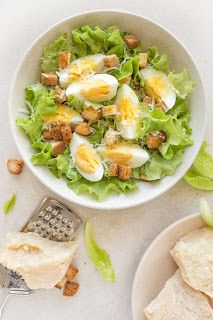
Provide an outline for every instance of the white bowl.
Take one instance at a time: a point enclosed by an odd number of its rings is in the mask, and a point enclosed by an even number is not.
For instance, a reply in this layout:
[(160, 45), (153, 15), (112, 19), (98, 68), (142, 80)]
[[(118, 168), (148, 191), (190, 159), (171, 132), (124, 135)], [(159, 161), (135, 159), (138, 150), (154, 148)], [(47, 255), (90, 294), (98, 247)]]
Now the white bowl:
[(170, 250), (174, 247), (175, 244), (180, 238), (194, 230), (206, 226), (198, 213), (179, 220), (168, 227), (153, 241), (144, 254), (140, 262), (135, 275), (132, 292), (132, 306), (133, 320), (147, 320), (143, 310), (158, 294), (164, 286), (166, 281), (175, 273), (177, 266), (170, 254)]
[[(204, 90), (200, 75), (196, 65), (189, 53), (176, 37), (159, 25), (141, 16), (130, 13), (117, 11), (94, 11), (80, 14), (66, 19), (58, 23), (49, 29), (38, 38), (32, 45), (24, 56), (17, 69), (13, 82), (11, 90), (9, 107), (11, 127), (18, 148), (25, 162), (29, 168), (38, 178), (44, 185), (64, 198), (75, 203), (88, 207), (100, 209), (117, 209), (130, 207), (144, 203), (153, 199), (165, 192), (178, 182), (191, 165), (199, 149), (203, 139), (205, 124), (205, 117), (206, 111)], [(48, 170), (43, 167), (36, 167), (31, 164), (30, 160), (32, 153), (31, 145), (25, 133), (16, 125), (15, 121), (17, 117), (21, 116), (19, 109), (24, 107), (24, 96), (23, 91), (25, 86), (36, 82), (39, 78), (40, 67), (39, 62), (43, 49), (47, 44), (55, 39), (60, 32), (70, 32), (71, 29), (78, 27), (85, 24), (103, 27), (114, 25), (118, 26), (123, 31), (128, 31), (134, 33), (142, 42), (144, 48), (152, 44), (158, 46), (161, 51), (167, 53), (169, 57), (172, 69), (179, 71), (186, 67), (197, 84), (196, 88), (190, 97), (190, 104), (192, 111), (192, 117), (191, 124), (193, 132), (194, 145), (188, 148), (185, 153), (183, 162), (178, 168), (173, 176), (165, 178), (157, 182), (149, 183), (139, 183), (136, 190), (119, 196), (111, 195), (105, 202), (98, 202), (86, 195), (77, 195), (66, 186), (66, 181), (62, 179), (56, 179)]]

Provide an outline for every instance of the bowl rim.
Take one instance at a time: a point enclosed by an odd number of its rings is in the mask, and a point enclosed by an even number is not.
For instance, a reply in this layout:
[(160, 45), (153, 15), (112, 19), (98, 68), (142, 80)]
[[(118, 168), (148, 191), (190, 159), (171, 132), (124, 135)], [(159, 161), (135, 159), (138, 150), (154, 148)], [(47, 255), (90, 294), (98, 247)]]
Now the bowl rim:
[[(90, 10), (75, 14), (62, 19), (57, 22), (44, 30), (32, 43), (25, 51), (22, 57), (17, 66), (11, 82), (8, 101), (9, 105), (8, 111), (9, 113), (9, 120), (10, 126), (15, 143), (18, 150), (20, 154), (23, 158), (28, 168), (44, 186), (64, 199), (75, 204), (80, 205), (87, 208), (107, 210), (116, 210), (130, 208), (146, 203), (157, 198), (170, 189), (177, 183), (179, 182), (190, 167), (194, 160), (201, 146), (205, 132), (207, 118), (206, 97), (205, 89), (203, 79), (200, 72), (196, 62), (189, 51), (178, 37), (176, 37), (173, 33), (163, 26), (156, 22), (140, 14), (129, 11), (115, 9), (115, 10), (102, 9), (104, 10)], [(200, 80), (200, 85), (202, 86), (204, 101), (204, 118), (202, 130), (200, 134), (201, 139), (197, 147), (197, 151), (192, 159), (191, 163), (187, 166), (185, 171), (179, 176), (175, 178), (175, 173), (174, 178), (167, 186), (160, 190), (157, 195), (152, 195), (141, 201), (139, 196), (138, 200), (133, 203), (129, 204), (125, 204), (121, 202), (115, 202), (119, 204), (112, 207), (108, 204), (102, 205), (104, 201), (101, 203), (96, 200), (92, 203), (87, 204), (87, 201), (81, 202), (81, 196), (79, 196), (79, 201), (75, 199), (71, 199), (67, 196), (62, 194), (60, 191), (56, 190), (49, 184), (46, 181), (41, 175), (36, 172), (36, 168), (34, 169), (30, 164), (30, 159), (26, 159), (23, 155), (22, 150), (17, 137), (15, 133), (15, 124), (13, 120), (12, 107), (12, 95), (16, 84), (15, 81), (18, 74), (24, 62), (26, 57), (29, 53), (43, 36), (61, 24), (68, 21), (81, 16), (91, 15), (97, 13), (107, 13), (112, 14), (117, 13), (131, 16), (141, 18), (147, 22), (153, 24), (162, 30), (175, 40), (183, 49), (187, 54), (192, 62)]]
[(191, 220), (199, 219), (202, 220), (200, 213), (194, 213), (179, 219), (175, 221), (168, 226), (159, 233), (145, 250), (140, 259), (135, 272), (134, 279), (132, 284), (131, 295), (131, 306), (132, 316), (133, 320), (135, 319), (134, 308), (135, 291), (136, 289), (138, 279), (141, 272), (141, 267), (149, 254), (156, 245), (161, 238), (168, 233), (177, 226), (190, 221)]

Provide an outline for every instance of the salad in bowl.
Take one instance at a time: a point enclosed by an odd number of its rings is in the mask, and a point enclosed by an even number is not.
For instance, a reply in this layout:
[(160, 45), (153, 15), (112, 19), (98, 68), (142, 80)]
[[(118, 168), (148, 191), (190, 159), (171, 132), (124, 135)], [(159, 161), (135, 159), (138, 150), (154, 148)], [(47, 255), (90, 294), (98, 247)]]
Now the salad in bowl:
[(29, 84), (25, 89), (25, 102), (27, 109), (27, 115), (16, 119), (17, 125), (25, 131), (31, 142), (34, 151), (31, 161), (34, 166), (46, 166), (56, 178), (67, 178), (67, 186), (77, 194), (88, 193), (100, 201), (105, 200), (111, 192), (123, 193), (135, 189), (140, 181), (151, 183), (164, 177), (174, 175), (177, 167), (182, 162), (185, 149), (193, 143), (190, 124), (190, 108), (187, 98), (195, 86), (194, 82), (186, 69), (176, 74), (169, 64), (169, 57), (164, 53), (159, 52), (158, 48), (153, 44), (146, 49), (133, 33), (123, 32), (116, 26), (105, 28), (83, 25), (79, 28), (73, 29), (70, 35), (66, 33), (59, 34), (53, 42), (47, 44), (41, 57), (41, 67), (40, 80), (33, 84)]

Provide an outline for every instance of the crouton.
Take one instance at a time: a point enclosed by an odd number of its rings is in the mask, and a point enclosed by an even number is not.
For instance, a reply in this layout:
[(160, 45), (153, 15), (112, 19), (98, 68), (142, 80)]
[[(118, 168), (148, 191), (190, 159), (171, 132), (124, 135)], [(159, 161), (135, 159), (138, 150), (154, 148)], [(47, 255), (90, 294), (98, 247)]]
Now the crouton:
[(9, 159), (7, 162), (7, 168), (10, 173), (13, 174), (19, 175), (20, 174), (22, 170), (24, 165), (24, 161), (23, 160), (15, 159)]
[(130, 166), (122, 165), (119, 164), (118, 169), (118, 177), (123, 180), (128, 180), (130, 177), (132, 170), (132, 168)]
[(67, 100), (67, 99), (66, 95), (65, 90), (64, 90), (58, 86), (56, 86), (55, 89), (55, 102), (59, 104), (61, 104)]
[(62, 280), (58, 282), (55, 286), (56, 288), (61, 289), (63, 288), (67, 281), (67, 278), (65, 276), (61, 279)]
[(166, 113), (167, 112), (167, 108), (163, 101), (161, 100), (160, 100), (155, 104), (155, 108), (159, 108), (164, 112)]
[(53, 134), (51, 130), (44, 130), (42, 134), (43, 134), (43, 139), (46, 140), (52, 140), (53, 138)]
[(59, 52), (58, 57), (58, 67), (59, 69), (63, 69), (69, 66), (70, 62), (71, 56), (70, 52), (66, 51), (61, 51), (63, 52)]
[(115, 163), (112, 163), (109, 165), (108, 176), (113, 177), (118, 176), (119, 169), (119, 165)]
[(141, 68), (145, 68), (147, 65), (148, 54), (146, 53), (139, 53), (139, 67)]
[(55, 125), (53, 126), (52, 126), (50, 130), (51, 130), (51, 132), (52, 136), (55, 141), (59, 141), (63, 140), (63, 138), (61, 130), (61, 126), (59, 125)]
[(129, 85), (131, 80), (131, 77), (129, 76), (125, 77), (122, 79), (118, 81), (122, 84), (126, 84)]
[(65, 275), (67, 279), (67, 280), (71, 282), (74, 278), (78, 272), (78, 269), (74, 267), (70, 266), (67, 271)]
[(41, 73), (41, 79), (40, 79), (42, 84), (45, 85), (50, 86), (54, 86), (58, 84), (58, 76), (56, 74), (50, 73)]
[(66, 148), (66, 145), (64, 141), (60, 141), (56, 143), (55, 143), (52, 148), (52, 153), (55, 157), (64, 152)]
[(102, 113), (103, 116), (105, 117), (109, 116), (116, 115), (118, 111), (118, 109), (117, 105), (109, 105), (107, 106), (106, 106), (101, 109)]
[(84, 110), (82, 113), (82, 117), (86, 120), (88, 120), (92, 122), (98, 122), (98, 121), (101, 117), (101, 110), (97, 110), (92, 107), (89, 107), (85, 109)]
[(143, 99), (143, 103), (150, 104), (152, 104), (153, 98), (149, 96), (145, 96)]
[(154, 149), (159, 147), (166, 139), (166, 134), (164, 132), (161, 132), (157, 133), (152, 133), (147, 136), (147, 145), (149, 149)]
[(77, 292), (79, 288), (79, 284), (77, 283), (71, 282), (67, 282), (64, 289), (63, 294), (65, 296), (74, 296)]
[(72, 134), (71, 128), (70, 125), (65, 125), (61, 126), (61, 132), (63, 140), (68, 142), (69, 141), (71, 140)]
[(137, 47), (139, 43), (139, 41), (136, 37), (135, 35), (131, 34), (124, 36), (124, 40), (128, 48), (133, 49)]
[(119, 65), (119, 59), (116, 54), (111, 54), (113, 55), (109, 55), (104, 58), (104, 60), (105, 66), (111, 68), (111, 67), (115, 67)]
[(91, 131), (90, 132), (90, 127), (88, 123), (84, 122), (85, 123), (80, 123), (76, 124), (75, 128), (75, 132), (81, 135), (86, 136), (90, 135)]

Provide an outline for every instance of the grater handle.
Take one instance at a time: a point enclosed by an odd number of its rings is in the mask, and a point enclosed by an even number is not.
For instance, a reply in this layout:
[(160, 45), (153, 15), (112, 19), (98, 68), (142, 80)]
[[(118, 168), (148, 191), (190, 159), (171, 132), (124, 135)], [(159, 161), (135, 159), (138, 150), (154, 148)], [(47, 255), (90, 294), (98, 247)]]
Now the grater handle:
[(0, 319), (2, 320), (2, 315), (4, 307), (10, 295), (10, 293), (9, 289), (5, 288), (2, 288), (0, 292)]

